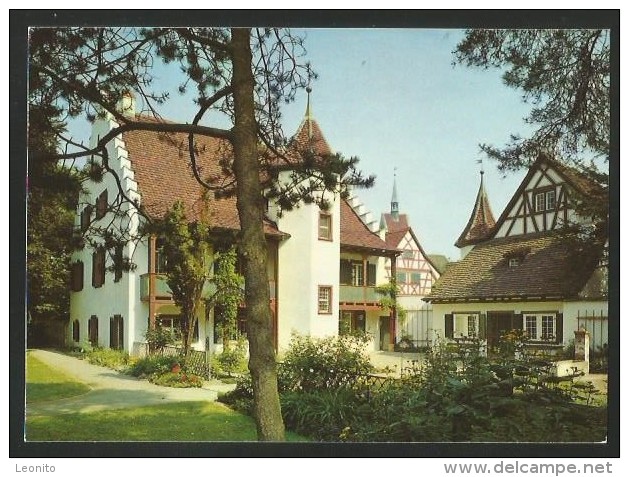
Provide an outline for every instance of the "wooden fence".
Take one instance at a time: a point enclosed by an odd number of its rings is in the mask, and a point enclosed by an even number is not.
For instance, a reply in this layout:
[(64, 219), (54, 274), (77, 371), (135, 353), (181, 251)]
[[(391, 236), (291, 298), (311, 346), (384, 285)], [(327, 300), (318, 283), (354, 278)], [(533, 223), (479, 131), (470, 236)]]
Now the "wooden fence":
[[(207, 379), (210, 377), (210, 372), (209, 357), (206, 351), (199, 351), (194, 349), (190, 351), (187, 359), (185, 365), (189, 372)], [(133, 355), (141, 357), (147, 356), (151, 354), (147, 343), (135, 342), (133, 348)], [(160, 354), (166, 356), (181, 356), (183, 352), (182, 348), (176, 346), (168, 345), (162, 350), (154, 354)]]
[(596, 311), (590, 311), (586, 310), (585, 312), (579, 311), (577, 318), (577, 325), (578, 329), (586, 329), (590, 335), (590, 349), (597, 350), (604, 348), (608, 342), (608, 318), (607, 313), (602, 310)]

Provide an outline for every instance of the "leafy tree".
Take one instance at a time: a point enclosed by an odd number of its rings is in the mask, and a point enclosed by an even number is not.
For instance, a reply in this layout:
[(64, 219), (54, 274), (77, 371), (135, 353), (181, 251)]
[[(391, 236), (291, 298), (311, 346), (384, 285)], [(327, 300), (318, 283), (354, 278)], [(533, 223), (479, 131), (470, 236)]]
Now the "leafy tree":
[[(74, 244), (72, 239), (76, 202), (80, 186), (79, 175), (52, 162), (39, 162), (34, 160), (29, 162), (28, 178), (27, 217), (27, 255), (29, 342), (50, 345), (53, 337), (48, 335), (49, 326), (56, 322), (67, 321), (69, 314), (69, 305), (70, 259)], [(33, 118), (30, 122), (29, 149), (36, 154), (56, 152), (56, 141), (53, 132), (35, 118), (39, 116), (31, 109), (30, 113)]]
[(575, 194), (573, 198), (577, 212), (582, 217), (591, 217), (595, 227), (571, 224), (563, 230), (569, 240), (576, 240), (580, 247), (596, 246), (604, 263), (607, 258), (602, 246), (607, 241), (609, 214), (609, 177), (607, 171), (600, 171), (592, 159), (598, 158), (608, 162), (610, 153), (610, 31), (605, 29), (487, 30), (466, 30), (465, 38), (458, 44), (454, 54), (457, 62), (469, 66), (487, 68), (494, 67), (504, 69), (503, 80), (507, 86), (523, 91), (523, 100), (534, 105), (525, 121), (537, 127), (530, 137), (511, 136), (510, 142), (502, 148), (482, 143), (481, 150), (497, 161), (500, 171), (517, 170), (528, 165), (541, 154), (548, 154), (575, 167), (597, 187), (591, 187), (586, 197)]
[(238, 310), (243, 300), (244, 278), (236, 270), (237, 254), (235, 248), (232, 247), (215, 255), (216, 266), (214, 275), (210, 281), (216, 286), (216, 290), (208, 302), (208, 306), (214, 306), (215, 312), (214, 316), (215, 322), (219, 325), (222, 335), (224, 352), (230, 348), (229, 343), (231, 338), (237, 334), (237, 322)]
[(523, 91), (523, 101), (532, 103), (533, 107), (526, 121), (537, 128), (531, 137), (525, 138), (513, 135), (509, 144), (502, 148), (482, 143), (481, 149), (492, 158), (497, 159), (500, 170), (515, 170), (528, 165), (528, 161), (535, 158), (542, 152), (550, 152), (566, 160), (580, 165), (584, 163), (583, 153), (593, 154), (608, 159), (610, 151), (610, 31), (601, 29), (592, 30), (580, 29), (508, 30), (474, 29), (466, 31), (465, 38), (458, 44), (454, 53), (457, 62), (468, 66), (486, 68), (495, 67), (504, 69), (503, 80), (507, 86)]
[[(308, 64), (301, 61), (305, 52), (302, 39), (285, 29), (197, 28), (81, 28), (33, 29), (30, 36), (29, 102), (63, 117), (83, 116), (91, 120), (109, 113), (120, 125), (99, 139), (93, 149), (68, 136), (60, 126), (51, 124), (58, 138), (75, 150), (58, 154), (41, 154), (41, 160), (73, 159), (78, 157), (97, 156), (101, 158), (103, 172), (111, 175), (121, 184), (116, 172), (109, 165), (107, 144), (122, 132), (134, 130), (188, 134), (188, 144), (181, 149), (189, 155), (191, 169), (199, 183), (215, 194), (235, 195), (241, 228), (238, 241), (247, 286), (245, 295), (250, 356), (249, 367), (252, 374), (255, 399), (254, 415), (260, 440), (283, 440), (284, 432), (280, 409), (266, 267), (267, 255), (262, 223), (265, 198), (273, 198), (286, 211), (304, 201), (327, 206), (326, 192), (346, 194), (346, 185), (371, 185), (374, 177), (364, 177), (355, 169), (357, 158), (345, 159), (339, 155), (324, 158), (316, 157), (310, 150), (285, 152), (287, 143), (280, 126), (280, 103), (294, 100), (296, 92), (314, 76)], [(196, 96), (190, 106), (198, 110), (188, 123), (174, 123), (128, 117), (115, 107), (130, 89), (141, 98), (145, 113), (156, 116), (159, 105), (167, 100), (170, 92), (154, 92), (152, 64), (159, 59), (183, 72), (179, 92), (186, 92), (192, 85)], [(227, 140), (233, 148), (233, 158), (222, 162), (226, 180), (217, 182), (203, 176), (197, 164), (195, 138), (198, 134)], [(230, 129), (200, 125), (210, 110), (231, 122)], [(278, 183), (278, 172), (289, 169), (293, 175), (288, 183)], [(123, 189), (119, 187), (119, 198), (130, 202)]]
[(184, 356), (187, 357), (192, 343), (194, 331), (198, 317), (198, 313), (203, 305), (203, 293), (205, 285), (209, 278), (210, 250), (209, 227), (201, 222), (190, 222), (186, 217), (183, 204), (178, 200), (167, 213), (163, 219), (152, 223), (150, 227), (161, 238), (162, 249), (168, 264), (166, 276), (168, 285), (171, 289), (173, 301), (181, 309), (180, 327)]

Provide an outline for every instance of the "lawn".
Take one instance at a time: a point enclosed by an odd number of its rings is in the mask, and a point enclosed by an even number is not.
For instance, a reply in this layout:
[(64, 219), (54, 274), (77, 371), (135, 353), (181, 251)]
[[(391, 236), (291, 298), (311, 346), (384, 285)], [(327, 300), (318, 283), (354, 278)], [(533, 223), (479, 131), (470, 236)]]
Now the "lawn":
[[(252, 419), (219, 403), (207, 402), (185, 402), (179, 403), (120, 409), (95, 413), (79, 413), (50, 416), (39, 416), (26, 419), (26, 441), (239, 441), (256, 441), (256, 429)], [(305, 441), (308, 439), (287, 431), (287, 441)]]
[[(179, 403), (120, 409), (93, 413), (79, 413), (26, 417), (26, 441), (39, 441), (257, 441), (255, 423), (251, 418), (228, 408), (222, 404), (210, 402), (185, 402)], [(57, 400), (83, 394), (91, 390), (88, 386), (72, 379), (50, 367), (28, 353), (27, 358), (26, 393), (28, 403)], [(305, 438), (294, 433), (287, 432), (287, 441), (305, 441)]]
[(90, 390), (89, 386), (77, 381), (58, 371), (49, 367), (27, 352), (26, 395), (26, 400), (30, 403), (62, 399), (83, 394)]

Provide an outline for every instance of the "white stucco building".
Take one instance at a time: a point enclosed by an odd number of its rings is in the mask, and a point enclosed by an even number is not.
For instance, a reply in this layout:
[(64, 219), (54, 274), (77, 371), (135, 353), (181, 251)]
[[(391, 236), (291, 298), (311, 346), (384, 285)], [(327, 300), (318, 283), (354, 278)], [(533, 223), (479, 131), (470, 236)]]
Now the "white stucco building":
[[(140, 236), (145, 218), (138, 213), (138, 208), (149, 218), (160, 218), (178, 200), (182, 201), (189, 221), (201, 219), (210, 224), (217, 244), (236, 240), (239, 224), (235, 198), (215, 195), (202, 188), (194, 176), (187, 151), (187, 135), (182, 133), (160, 133), (148, 131), (131, 131), (121, 134), (108, 144), (106, 160), (95, 157), (91, 160), (99, 166), (103, 163), (109, 171), (87, 183), (79, 201), (76, 227), (85, 238), (83, 247), (74, 254), (70, 317), (68, 340), (77, 344), (88, 341), (95, 345), (123, 349), (132, 352), (144, 341), (147, 329), (156, 325), (178, 327), (179, 313), (165, 280), (165, 264), (160, 252), (159, 236)], [(335, 193), (328, 210), (322, 210), (315, 204), (307, 204), (280, 214), (277, 202), (269, 201), (264, 224), (269, 260), (268, 273), (276, 349), (287, 347), (292, 333), (315, 336), (337, 335), (345, 323), (362, 323), (362, 328), (373, 335), (373, 349), (389, 349), (395, 341), (395, 313), (383, 313), (374, 287), (388, 280), (380, 258), (396, 259), (398, 248), (389, 245), (363, 223), (348, 200)], [(226, 179), (220, 161), (230, 157), (231, 148), (225, 140), (196, 136), (197, 170), (206, 180), (221, 181)], [(308, 106), (305, 118), (293, 140), (293, 145), (307, 147), (322, 157), (332, 152)], [(198, 349), (215, 348), (220, 342), (214, 331), (213, 310), (208, 307), (200, 311), (193, 346)], [(118, 124), (111, 118), (96, 120), (90, 141), (93, 145)], [(103, 234), (104, 230), (114, 231), (126, 239), (117, 246)], [(132, 98), (128, 98), (125, 114), (135, 115)], [(279, 180), (289, 180), (290, 171), (280, 172)]]
[(531, 343), (560, 348), (574, 339), (574, 330), (585, 328), (590, 332), (592, 348), (603, 347), (607, 342), (607, 271), (603, 256), (607, 237), (602, 235), (595, 241), (576, 241), (565, 234), (567, 226), (577, 224), (592, 226), (591, 219), (577, 214), (575, 207), (577, 200), (586, 201), (603, 193), (601, 187), (579, 172), (541, 154), (534, 163), (498, 219), (494, 219), (482, 179), (470, 219), (456, 243), (463, 253), (460, 261), (450, 265), (433, 288), (427, 299), (433, 304), (435, 327), (440, 337), (450, 338), (472, 336), (485, 338), (491, 348), (505, 330), (520, 329), (527, 333)]

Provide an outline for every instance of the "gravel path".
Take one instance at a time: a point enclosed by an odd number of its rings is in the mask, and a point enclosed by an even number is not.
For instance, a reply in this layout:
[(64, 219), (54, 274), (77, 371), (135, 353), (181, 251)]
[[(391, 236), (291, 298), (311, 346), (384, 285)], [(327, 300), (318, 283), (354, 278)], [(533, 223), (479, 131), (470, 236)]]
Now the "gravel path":
[(140, 379), (122, 374), (110, 369), (90, 364), (86, 361), (56, 352), (45, 350), (31, 350), (32, 355), (44, 363), (90, 386), (92, 390), (83, 395), (47, 402), (27, 403), (26, 408), (27, 416), (81, 412), (95, 412), (103, 410), (187, 401), (215, 401), (219, 392), (224, 392), (233, 389), (233, 385), (228, 385), (218, 382), (206, 382), (203, 388), (174, 388), (158, 386)]

